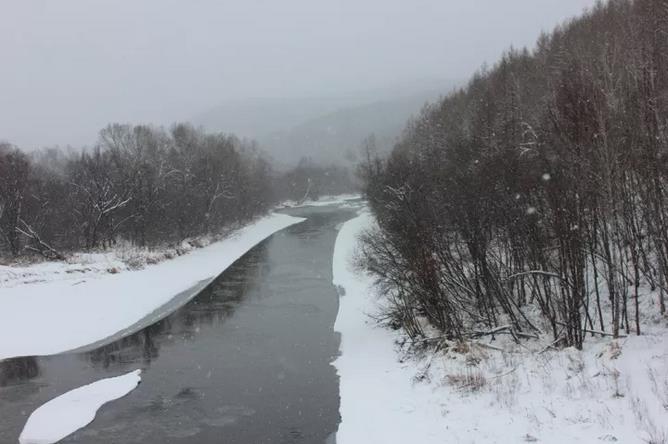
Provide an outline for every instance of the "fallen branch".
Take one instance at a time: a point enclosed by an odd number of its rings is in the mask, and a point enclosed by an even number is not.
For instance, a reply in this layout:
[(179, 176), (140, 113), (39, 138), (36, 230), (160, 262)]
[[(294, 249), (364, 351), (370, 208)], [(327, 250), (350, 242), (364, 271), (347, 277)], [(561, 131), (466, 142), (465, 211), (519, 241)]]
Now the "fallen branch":
[(408, 338), (412, 344), (424, 343), (429, 342), (435, 342), (447, 340), (449, 339), (445, 336), (438, 336), (436, 337), (429, 337), (417, 339), (415, 339), (408, 337)]
[(492, 376), (490, 379), (494, 379), (503, 377), (513, 373), (514, 372), (518, 369), (518, 367), (514, 367), (509, 371), (505, 372), (505, 373)]
[(498, 351), (505, 353), (510, 353), (510, 352), (506, 350), (499, 347), (494, 346), (480, 342), (476, 342), (475, 344), (481, 346), (485, 348), (488, 348), (493, 350)]
[(65, 260), (65, 257), (59, 252), (42, 240), (37, 232), (27, 223), (23, 219), (19, 219), (24, 228), (15, 227), (17, 232), (27, 237), (35, 246), (26, 245), (25, 249), (31, 251), (38, 253), (48, 259)]
[(514, 329), (509, 325), (505, 325), (486, 331), (473, 331), (469, 336), (472, 338), (476, 338), (484, 336), (500, 334), (510, 334), (514, 338), (516, 342), (519, 342), (518, 336), (519, 337), (534, 339), (539, 339), (539, 335), (529, 333), (519, 332)]
[(511, 325), (502, 325), (504, 326), (497, 327), (491, 330), (485, 331), (473, 331), (471, 335), (471, 337), (477, 337), (489, 335), (493, 335), (502, 332), (507, 332), (511, 329)]
[(541, 275), (547, 277), (551, 277), (556, 278), (563, 281), (563, 277), (558, 274), (551, 272), (540, 270), (530, 270), (528, 271), (522, 272), (511, 275), (503, 279), (503, 281), (509, 281), (516, 278), (528, 275)]
[[(603, 336), (615, 337), (619, 338), (628, 337), (625, 335), (618, 334), (616, 337), (615, 335), (611, 333), (583, 328), (581, 328), (581, 331), (588, 333), (597, 334), (599, 334)], [(556, 321), (556, 323), (565, 327), (569, 327), (565, 323), (558, 321)]]
[(545, 353), (548, 349), (552, 349), (557, 350), (555, 346), (556, 344), (562, 340), (563, 340), (563, 336), (561, 335), (551, 343), (546, 346), (539, 352), (538, 353), (539, 355)]

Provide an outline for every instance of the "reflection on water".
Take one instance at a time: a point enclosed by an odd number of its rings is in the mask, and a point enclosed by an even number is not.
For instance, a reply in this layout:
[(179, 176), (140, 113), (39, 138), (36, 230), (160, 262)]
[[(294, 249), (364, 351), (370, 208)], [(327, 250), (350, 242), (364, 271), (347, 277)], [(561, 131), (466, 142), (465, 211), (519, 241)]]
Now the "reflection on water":
[(28, 415), (40, 404), (66, 391), (98, 379), (142, 368), (142, 384), (128, 396), (101, 409), (93, 423), (62, 442), (177, 443), (315, 443), (332, 442), (338, 423), (338, 377), (330, 363), (338, 351), (338, 340), (332, 328), (338, 307), (336, 291), (331, 284), (331, 260), (337, 225), (354, 215), (352, 211), (322, 207), (291, 210), (291, 214), (308, 217), (308, 221), (282, 231), (250, 251), (190, 302), (162, 320), (126, 337), (90, 351), (47, 357), (18, 358), (0, 362), (0, 442), (15, 442)]
[(21, 357), (4, 361), (0, 361), (0, 387), (4, 387), (10, 385), (19, 383), (39, 376), (40, 370), (37, 358), (33, 357)]
[(105, 368), (118, 364), (140, 363), (145, 366), (158, 357), (162, 346), (179, 342), (187, 347), (187, 342), (195, 340), (203, 327), (222, 323), (231, 316), (242, 300), (250, 282), (254, 282), (267, 267), (262, 261), (266, 258), (266, 244), (262, 244), (252, 250), (238, 263), (222, 276), (202, 291), (195, 299), (167, 317), (131, 335), (94, 350), (81, 354), (81, 358), (88, 360), (91, 364)]
[[(231, 315), (242, 300), (249, 283), (257, 279), (261, 272), (267, 270), (267, 265), (261, 262), (266, 253), (266, 244), (260, 244), (224, 274), (201, 292), (193, 301), (165, 318), (137, 332), (91, 351), (78, 354), (79, 358), (85, 360), (94, 366), (106, 369), (117, 365), (138, 364), (144, 368), (154, 359), (158, 358), (161, 346), (176, 341), (185, 342), (195, 340), (202, 325), (224, 322)], [(40, 375), (39, 364), (40, 360), (47, 361), (54, 358), (20, 357), (0, 361), (0, 387), (21, 383)]]

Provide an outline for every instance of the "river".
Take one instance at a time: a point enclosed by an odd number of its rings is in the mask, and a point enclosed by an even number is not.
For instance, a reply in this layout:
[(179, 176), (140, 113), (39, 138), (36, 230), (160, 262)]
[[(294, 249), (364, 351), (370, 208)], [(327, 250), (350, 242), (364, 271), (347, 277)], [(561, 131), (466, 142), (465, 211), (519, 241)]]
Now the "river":
[(69, 390), (102, 378), (119, 375), (138, 368), (142, 369), (142, 384), (127, 396), (102, 406), (93, 423), (64, 439), (62, 443), (198, 443), (258, 444), (263, 443), (332, 443), (340, 420), (338, 377), (331, 363), (338, 353), (339, 339), (332, 329), (338, 308), (338, 296), (332, 284), (332, 254), (338, 227), (355, 214), (353, 209), (328, 206), (292, 209), (285, 212), (308, 219), (275, 234), (249, 251), (192, 300), (161, 320), (125, 337), (89, 350), (42, 357), (16, 358), (0, 362), (0, 443), (15, 443), (29, 414), (44, 402)]

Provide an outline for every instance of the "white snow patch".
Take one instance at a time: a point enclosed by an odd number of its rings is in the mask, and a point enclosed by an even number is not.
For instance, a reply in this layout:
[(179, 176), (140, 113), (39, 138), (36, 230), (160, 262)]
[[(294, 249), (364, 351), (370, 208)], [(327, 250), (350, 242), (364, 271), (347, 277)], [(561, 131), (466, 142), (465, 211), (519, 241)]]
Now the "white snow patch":
[[(176, 294), (191, 291), (195, 294), (206, 283), (211, 281), (250, 249), (277, 231), (306, 220), (282, 214), (272, 214), (242, 228), (223, 240), (175, 258), (136, 271), (126, 270), (121, 273), (76, 272), (76, 279), (62, 279), (62, 274), (69, 276), (68, 270), (73, 264), (46, 263), (34, 265), (44, 269), (35, 283), (17, 285), (11, 278), (3, 277), (9, 267), (0, 268), (0, 360), (16, 356), (49, 355), (77, 348), (107, 338), (132, 325), (170, 301)], [(60, 275), (52, 271), (59, 266), (65, 270)], [(12, 286), (3, 286), (2, 282), (12, 281)], [(94, 270), (105, 268), (105, 263)]]
[(120, 376), (100, 380), (72, 390), (49, 401), (38, 408), (30, 415), (19, 437), (19, 444), (47, 444), (54, 443), (62, 439), (93, 421), (98, 409), (106, 403), (124, 396), (136, 388), (140, 381), (140, 370), (136, 370)]
[(349, 204), (349, 201), (360, 199), (362, 195), (356, 194), (341, 194), (343, 195), (323, 196), (315, 201), (310, 199), (302, 202), (290, 201), (284, 202), (282, 206), (285, 208), (295, 208), (312, 206), (313, 207), (336, 205), (340, 207), (345, 207), (346, 204)]

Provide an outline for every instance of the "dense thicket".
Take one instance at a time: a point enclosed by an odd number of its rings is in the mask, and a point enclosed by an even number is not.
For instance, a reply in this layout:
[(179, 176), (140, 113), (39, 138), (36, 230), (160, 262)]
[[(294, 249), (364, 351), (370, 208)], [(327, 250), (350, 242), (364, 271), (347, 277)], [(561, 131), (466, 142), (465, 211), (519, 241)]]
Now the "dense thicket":
[(587, 330), (620, 335), (620, 330), (640, 332), (639, 289), (644, 283), (657, 291), (653, 310), (664, 313), (668, 274), (668, 0), (612, 0), (539, 39), (535, 50), (509, 51), (493, 69), (477, 73), (467, 87), (426, 108), (408, 128), (388, 159), (369, 158), (361, 168), (366, 184), (366, 192), (381, 229), (366, 236), (365, 251), (368, 266), (393, 297), (391, 316), (413, 336), (422, 335), (424, 318), (450, 338), (466, 338), (509, 324), (515, 334), (533, 335), (547, 329), (559, 343), (581, 347)]
[[(109, 247), (121, 239), (140, 246), (174, 243), (190, 237), (216, 232), (230, 225), (246, 221), (266, 211), (279, 200), (290, 198), (317, 198), (316, 191), (329, 192), (334, 188), (327, 183), (314, 189), (305, 197), (306, 191), (314, 181), (312, 176), (329, 170), (312, 166), (307, 172), (304, 165), (291, 172), (277, 174), (253, 144), (224, 134), (208, 134), (187, 124), (176, 124), (168, 132), (161, 128), (113, 124), (101, 131), (99, 141), (94, 149), (67, 153), (55, 148), (28, 155), (9, 144), (0, 144), (0, 253), (10, 253), (15, 256), (28, 252), (37, 253), (50, 258), (61, 258), (61, 251)], [(352, 186), (349, 180), (342, 187)]]

